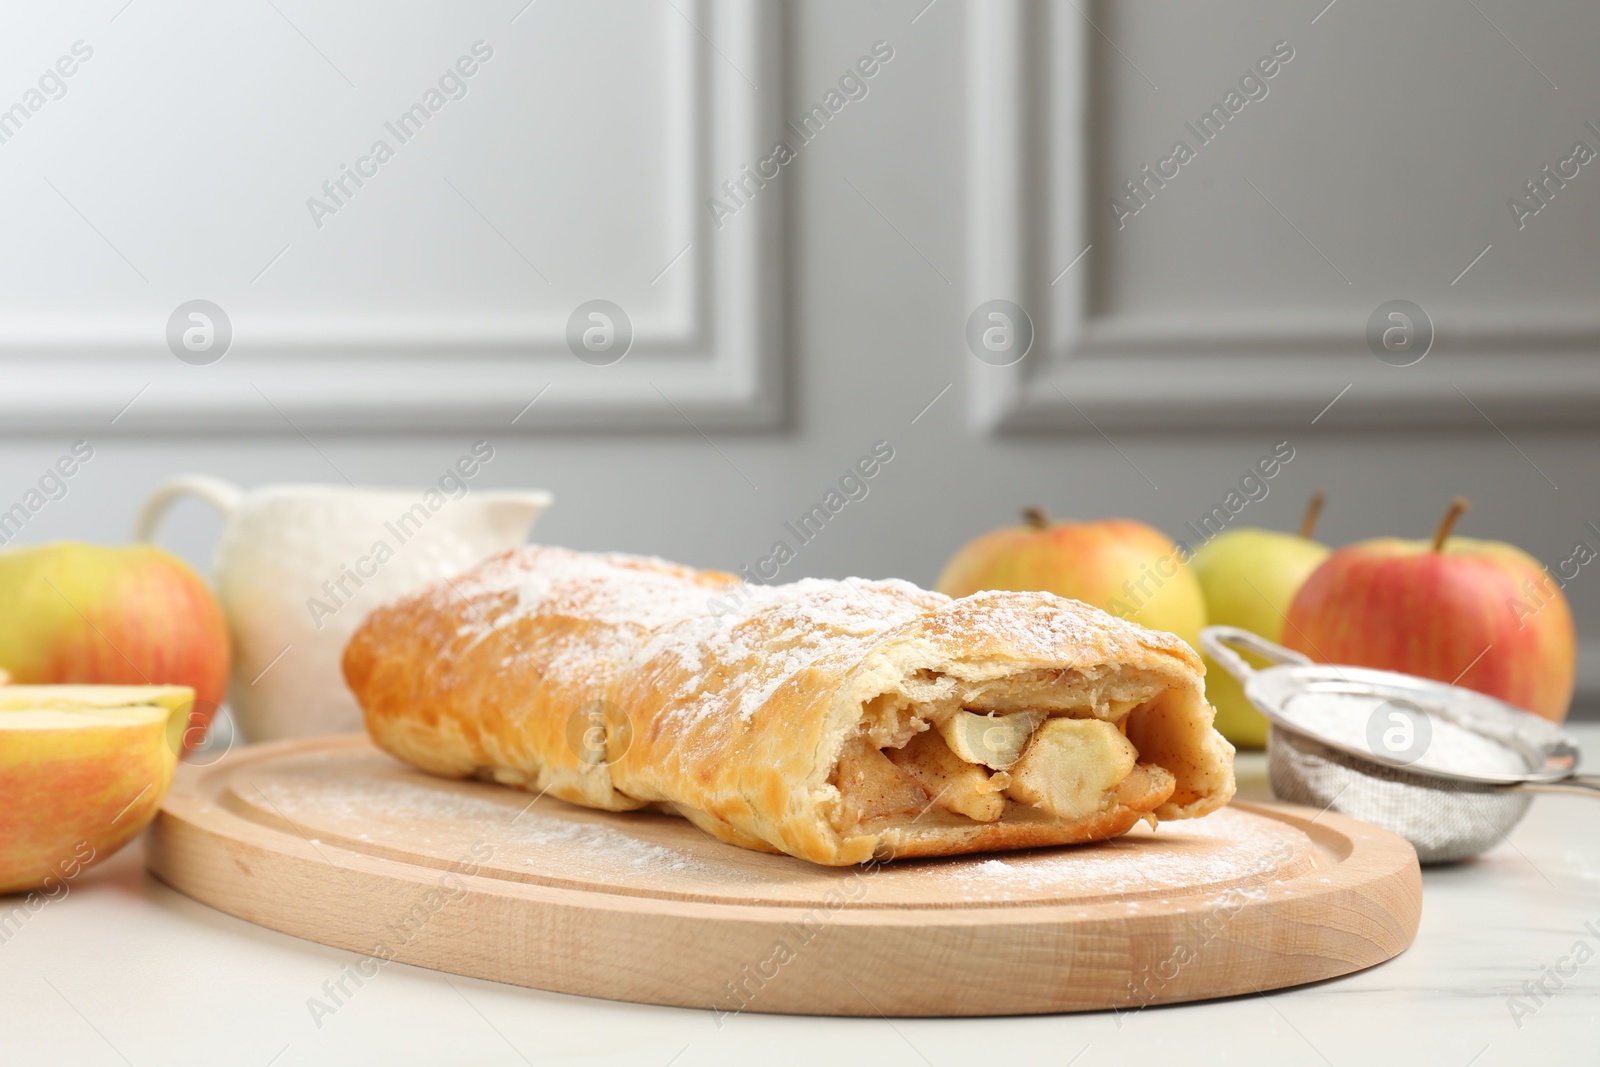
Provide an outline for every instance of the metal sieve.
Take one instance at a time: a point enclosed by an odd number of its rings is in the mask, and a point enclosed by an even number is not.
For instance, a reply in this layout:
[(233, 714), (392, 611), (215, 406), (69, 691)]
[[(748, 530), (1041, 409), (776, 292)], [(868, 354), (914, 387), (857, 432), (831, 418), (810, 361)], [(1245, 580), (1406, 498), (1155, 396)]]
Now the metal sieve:
[[(1201, 649), (1242, 683), (1247, 699), (1269, 719), (1268, 766), (1273, 795), (1287, 801), (1340, 812), (1408, 838), (1423, 863), (1445, 863), (1477, 855), (1504, 838), (1528, 810), (1534, 792), (1575, 793), (1600, 797), (1600, 776), (1574, 774), (1581, 755), (1573, 739), (1546, 720), (1475, 691), (1396, 672), (1313, 663), (1306, 657), (1239, 628), (1212, 625), (1201, 632)], [(1236, 650), (1248, 651), (1274, 664), (1258, 672)]]

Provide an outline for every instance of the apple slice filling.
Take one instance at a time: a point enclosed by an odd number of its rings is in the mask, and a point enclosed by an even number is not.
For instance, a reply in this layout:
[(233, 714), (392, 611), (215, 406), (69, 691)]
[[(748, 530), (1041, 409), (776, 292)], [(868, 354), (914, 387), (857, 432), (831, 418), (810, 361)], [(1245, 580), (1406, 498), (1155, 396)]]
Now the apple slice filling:
[(962, 710), (943, 720), (938, 729), (950, 751), (968, 764), (980, 764), (995, 770), (1005, 770), (1017, 762), (1035, 730), (1046, 717), (1044, 713), (1030, 710), (1001, 715), (983, 714)]
[(992, 822), (1000, 819), (1004, 806), (1002, 791), (1010, 779), (1006, 774), (993, 775), (981, 764), (967, 760), (953, 751), (937, 732), (929, 731), (914, 737), (903, 748), (886, 753), (890, 762), (913, 781), (941, 807), (980, 822)]
[(1027, 686), (1035, 706), (1015, 706), (1016, 682), (1003, 692), (961, 693), (933, 678), (924, 692), (885, 694), (868, 703), (863, 729), (845, 742), (831, 783), (838, 789), (841, 802), (835, 822), (843, 829), (863, 829), (887, 819), (920, 818), (934, 810), (975, 823), (996, 823), (1013, 811), (1024, 817), (1080, 822), (1122, 805), (1148, 813), (1172, 796), (1177, 781), (1167, 768), (1139, 760), (1139, 752), (1127, 735), (1127, 719), (1160, 694), (1161, 688), (1139, 679), (1096, 687), (1079, 680), (1064, 693), (1050, 691), (1062, 679), (1033, 679), (1040, 684)]

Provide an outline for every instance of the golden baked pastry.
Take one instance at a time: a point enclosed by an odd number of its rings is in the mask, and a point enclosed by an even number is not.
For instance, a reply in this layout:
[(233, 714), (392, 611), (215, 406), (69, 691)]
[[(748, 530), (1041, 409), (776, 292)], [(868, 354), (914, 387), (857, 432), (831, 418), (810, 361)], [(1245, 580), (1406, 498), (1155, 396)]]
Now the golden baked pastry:
[(425, 771), (449, 777), (476, 776), (610, 811), (649, 808), (679, 814), (723, 841), (831, 865), (1102, 840), (1125, 832), (1140, 820), (1193, 818), (1218, 809), (1233, 795), (1232, 748), (1213, 728), (1200, 658), (1181, 640), (1048, 593), (983, 592), (957, 600), (900, 581), (806, 580), (783, 586), (744, 586), (734, 576), (643, 558), (529, 546), (493, 558), (469, 573), (383, 607), (367, 617), (344, 651), (343, 669), (378, 746)]

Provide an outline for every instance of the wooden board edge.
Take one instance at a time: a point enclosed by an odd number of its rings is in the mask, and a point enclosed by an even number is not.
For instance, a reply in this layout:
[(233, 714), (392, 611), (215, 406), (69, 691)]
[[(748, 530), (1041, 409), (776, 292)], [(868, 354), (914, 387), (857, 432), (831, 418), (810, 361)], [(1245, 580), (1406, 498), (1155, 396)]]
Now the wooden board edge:
[[(728, 1012), (916, 1016), (1022, 1014), (1140, 1007), (1242, 994), (1337, 977), (1392, 958), (1412, 943), (1420, 921), (1421, 883), (1414, 853), (1400, 838), (1336, 815), (1311, 816), (1307, 808), (1242, 804), (1352, 842), (1341, 863), (1238, 898), (1221, 897), (1208, 915), (1173, 923), (1173, 915), (1116, 902), (1010, 909), (829, 912), (814, 906), (747, 906), (594, 893), (463, 875), (290, 841), (237, 816), (239, 837), (228, 837), (164, 809), (147, 835), (146, 862), (154, 875), (188, 896), (259, 925), (366, 955), (559, 992)], [(888, 972), (871, 994), (839, 982), (839, 975)], [(955, 965), (969, 978), (940, 990), (927, 988), (927, 977)], [(1093, 928), (1095, 967), (1085, 970), (1079, 932)], [(714, 963), (706, 952), (705, 923), (715, 922), (721, 948)], [(1303, 879), (1327, 878), (1327, 886), (1306, 897), (1293, 891)], [(376, 900), (393, 919), (375, 926), (368, 914)], [(330, 861), (340, 873), (327, 881)]]

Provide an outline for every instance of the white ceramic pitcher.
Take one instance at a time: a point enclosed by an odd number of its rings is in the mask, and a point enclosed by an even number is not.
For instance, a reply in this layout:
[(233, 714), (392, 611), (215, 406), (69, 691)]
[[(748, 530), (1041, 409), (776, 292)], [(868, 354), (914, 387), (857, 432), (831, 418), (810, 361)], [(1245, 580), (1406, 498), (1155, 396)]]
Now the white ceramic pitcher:
[(192, 495), (211, 503), (226, 519), (214, 559), (214, 580), (231, 632), (235, 659), (228, 700), (238, 727), (249, 742), (361, 730), (361, 711), (343, 680), (340, 665), (343, 648), (367, 612), (390, 599), (466, 569), (485, 558), (520, 544), (552, 498), (546, 491), (472, 491), (462, 478), (449, 483), (459, 496), (436, 489), (368, 490), (322, 485), (275, 485), (244, 492), (219, 478), (187, 474), (159, 484), (145, 501), (135, 522), (135, 540), (151, 541), (167, 509), (179, 498)]

